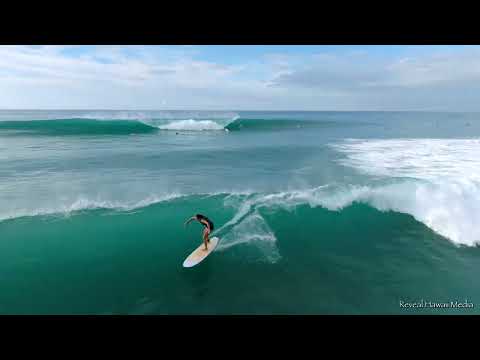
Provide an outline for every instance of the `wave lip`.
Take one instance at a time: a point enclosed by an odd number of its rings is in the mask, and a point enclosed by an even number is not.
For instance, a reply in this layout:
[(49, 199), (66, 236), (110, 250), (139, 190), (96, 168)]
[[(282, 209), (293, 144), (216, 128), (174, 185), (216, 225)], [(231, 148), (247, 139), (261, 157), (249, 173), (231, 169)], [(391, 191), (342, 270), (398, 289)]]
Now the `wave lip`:
[(41, 216), (48, 215), (63, 215), (68, 216), (73, 213), (86, 210), (106, 209), (110, 210), (129, 211), (149, 206), (158, 203), (173, 200), (182, 197), (186, 195), (175, 193), (165, 195), (161, 196), (153, 195), (138, 201), (126, 202), (96, 199), (98, 200), (81, 197), (78, 198), (70, 204), (60, 204), (55, 206), (45, 207), (34, 209), (17, 209), (6, 213), (0, 214), (0, 221), (15, 219), (15, 218)]
[[(376, 139), (370, 140), (351, 139), (331, 146), (346, 156), (338, 161), (343, 165), (353, 168), (362, 173), (383, 178), (394, 179), (395, 184), (372, 189), (358, 198), (382, 210), (392, 210), (410, 214), (433, 230), (457, 244), (472, 246), (480, 244), (480, 229), (477, 225), (480, 221), (480, 139)], [(409, 181), (404, 178), (414, 179)]]

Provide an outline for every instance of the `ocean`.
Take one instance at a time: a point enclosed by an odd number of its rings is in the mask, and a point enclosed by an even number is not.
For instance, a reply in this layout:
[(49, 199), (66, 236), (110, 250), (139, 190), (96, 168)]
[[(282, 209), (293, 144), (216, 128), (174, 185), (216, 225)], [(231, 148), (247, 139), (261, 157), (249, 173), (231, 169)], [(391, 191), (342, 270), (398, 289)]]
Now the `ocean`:
[[(480, 285), (475, 282), (480, 269), (480, 113), (404, 112), (313, 112), (37, 110), (1, 110), (0, 121), (0, 314), (415, 314), (480, 314)], [(184, 228), (185, 220), (198, 212), (207, 216), (215, 223), (214, 235), (221, 239), (217, 248), (201, 265), (183, 269), (182, 262), (201, 242), (202, 226), (195, 222)]]

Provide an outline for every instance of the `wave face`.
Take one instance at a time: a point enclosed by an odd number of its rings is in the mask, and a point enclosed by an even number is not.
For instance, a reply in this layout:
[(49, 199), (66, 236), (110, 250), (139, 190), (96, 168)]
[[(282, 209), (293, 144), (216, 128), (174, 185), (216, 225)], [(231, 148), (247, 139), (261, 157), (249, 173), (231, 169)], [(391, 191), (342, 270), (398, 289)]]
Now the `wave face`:
[(309, 128), (323, 128), (345, 126), (345, 124), (341, 124), (331, 121), (323, 121), (295, 119), (259, 119), (237, 118), (226, 126), (225, 128), (230, 131), (284, 131)]
[[(175, 194), (160, 196), (152, 196), (136, 202), (115, 202), (80, 198), (70, 204), (54, 208), (37, 209), (36, 211), (18, 211), (13, 214), (3, 215), (2, 220), (14, 220), (18, 218), (45, 216), (63, 217), (80, 216), (86, 211), (109, 210), (107, 211), (141, 213), (155, 211), (157, 205), (173, 203), (180, 208), (188, 207), (184, 217), (201, 209), (218, 220), (214, 234), (218, 234), (222, 240), (217, 251), (224, 251), (236, 246), (250, 244), (262, 253), (262, 257), (273, 263), (282, 258), (276, 246), (278, 229), (272, 226), (276, 221), (276, 216), (287, 211), (297, 227), (305, 226), (305, 220), (312, 224), (331, 213), (341, 213), (362, 204), (379, 211), (378, 222), (382, 221), (382, 212), (393, 212), (400, 222), (406, 214), (456, 244), (473, 246), (479, 243), (479, 231), (475, 228), (479, 210), (478, 197), (471, 199), (473, 190), (475, 196), (479, 196), (478, 189), (463, 189), (463, 194), (454, 184), (452, 188), (438, 187), (432, 184), (407, 180), (389, 185), (373, 186), (349, 186), (327, 185), (309, 189), (272, 193), (220, 193), (187, 195)], [(299, 218), (294, 215), (299, 208), (312, 208), (308, 219)], [(363, 215), (361, 211), (356, 211), (353, 223), (361, 222)], [(159, 217), (166, 215), (162, 212)]]
[(159, 130), (154, 127), (136, 120), (104, 120), (82, 119), (63, 119), (59, 120), (41, 120), (19, 121), (4, 121), (0, 122), (0, 130), (11, 131), (6, 135), (44, 135), (57, 136), (80, 135), (123, 135), (151, 133)]
[[(365, 202), (372, 198), (381, 199), (387, 191), (373, 191), (365, 189), (354, 189), (335, 193), (331, 186), (323, 186), (318, 188), (308, 190), (267, 194), (230, 193), (185, 195), (173, 194), (166, 196), (149, 197), (134, 203), (111, 202), (98, 200), (78, 199), (69, 205), (56, 208), (42, 209), (30, 213), (20, 212), (2, 220), (10, 225), (41, 222), (52, 223), (48, 219), (67, 224), (74, 219), (85, 226), (102, 227), (102, 223), (110, 221), (108, 215), (128, 216), (134, 227), (136, 223), (143, 223), (145, 217), (162, 219), (162, 232), (178, 233), (173, 238), (181, 238), (185, 234), (179, 233), (183, 220), (200, 210), (214, 219), (216, 227), (214, 235), (220, 236), (221, 241), (216, 251), (224, 252), (236, 248), (246, 248), (252, 251), (249, 255), (253, 259), (275, 263), (281, 259), (281, 254), (277, 246), (277, 236), (283, 231), (276, 225), (286, 212), (293, 228), (312, 227), (324, 222), (334, 213), (340, 214), (345, 210), (357, 207), (356, 203)], [(355, 211), (353, 222), (362, 222), (363, 211)], [(295, 212), (302, 209), (312, 209), (306, 212), (307, 217), (298, 217)], [(66, 225), (63, 233), (56, 234), (60, 237), (67, 237), (70, 230)], [(398, 220), (402, 221), (404, 215), (397, 213)], [(177, 214), (171, 213), (172, 209), (177, 209)]]
[[(361, 289), (363, 282), (375, 274), (375, 283), (381, 282), (387, 289), (392, 282), (412, 285), (423, 282), (400, 272), (390, 273), (400, 262), (411, 271), (430, 266), (434, 275), (436, 267), (433, 260), (418, 261), (416, 257), (427, 251), (422, 241), (406, 247), (398, 233), (399, 227), (415, 239), (442, 244), (433, 232), (407, 215), (381, 212), (369, 206), (355, 203), (346, 206), (348, 199), (332, 198), (324, 204), (333, 207), (345, 205), (341, 210), (332, 211), (320, 206), (323, 191), (328, 192), (326, 187), (307, 192), (260, 194), (217, 194), (181, 196), (127, 209), (124, 204), (77, 203), (74, 212), (16, 218), (1, 222), (2, 238), (0, 245), (3, 260), (0, 267), (4, 276), (1, 280), (3, 291), (0, 295), (1, 313), (71, 314), (216, 314), (355, 313), (359, 311), (398, 312), (397, 303), (384, 294), (381, 310), (361, 307), (364, 292), (359, 291), (359, 304), (351, 303), (347, 289)], [(215, 223), (221, 242), (207, 262), (190, 273), (181, 268), (182, 260), (201, 243), (201, 225), (194, 223), (185, 228), (182, 223), (196, 212), (208, 215)], [(341, 309), (329, 302), (318, 301), (318, 292), (336, 293), (343, 300)], [(28, 278), (28, 291), (17, 289)], [(295, 300), (284, 297), (293, 293)], [(112, 205), (120, 208), (104, 209)]]

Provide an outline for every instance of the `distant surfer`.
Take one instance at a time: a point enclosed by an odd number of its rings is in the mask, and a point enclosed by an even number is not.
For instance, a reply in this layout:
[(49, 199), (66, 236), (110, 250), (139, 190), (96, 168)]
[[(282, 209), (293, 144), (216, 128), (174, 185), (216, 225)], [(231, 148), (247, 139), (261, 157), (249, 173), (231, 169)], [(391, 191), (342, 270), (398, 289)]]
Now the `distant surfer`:
[(203, 233), (203, 239), (205, 247), (204, 251), (208, 251), (207, 243), (211, 242), (210, 241), (209, 236), (213, 230), (214, 229), (214, 225), (212, 221), (205, 216), (200, 214), (196, 214), (185, 222), (185, 226), (187, 225), (192, 221), (196, 220), (202, 224), (205, 227)]

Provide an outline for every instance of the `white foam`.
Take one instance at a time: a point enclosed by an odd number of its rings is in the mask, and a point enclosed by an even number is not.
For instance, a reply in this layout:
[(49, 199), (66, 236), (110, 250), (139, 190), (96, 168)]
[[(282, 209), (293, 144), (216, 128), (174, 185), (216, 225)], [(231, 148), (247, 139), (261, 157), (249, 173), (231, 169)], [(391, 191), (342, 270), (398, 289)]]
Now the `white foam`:
[(348, 156), (340, 161), (343, 165), (350, 166), (366, 174), (393, 177), (409, 177), (433, 181), (449, 179), (465, 179), (480, 181), (480, 139), (388, 139), (384, 140), (351, 140), (331, 146)]
[(364, 186), (360, 187), (351, 186), (331, 192), (325, 190), (311, 191), (306, 194), (289, 198), (289, 203), (305, 203), (302, 198), (308, 198), (307, 203), (311, 206), (321, 206), (333, 210), (339, 210), (355, 202), (366, 203), (382, 211), (394, 211), (412, 215), (417, 220), (422, 222), (436, 232), (457, 244), (472, 246), (480, 243), (480, 229), (477, 225), (480, 220), (480, 187), (471, 183), (452, 183), (436, 184), (425, 182), (403, 181), (395, 184), (373, 187)]
[(42, 204), (31, 202), (31, 208), (25, 207), (17, 207), (0, 210), (0, 221), (28, 216), (59, 214), (68, 216), (77, 211), (99, 209), (109, 209), (123, 211), (128, 211), (142, 208), (154, 204), (179, 198), (191, 196), (209, 197), (218, 196), (225, 196), (225, 200), (241, 198), (252, 194), (252, 192), (247, 190), (235, 192), (220, 191), (207, 193), (185, 194), (174, 192), (167, 194), (153, 194), (142, 199), (138, 200), (129, 200), (117, 201), (109, 199), (103, 199), (99, 196), (94, 197), (90, 196), (80, 195), (75, 198), (70, 198), (56, 197)]
[(173, 121), (167, 124), (158, 126), (159, 129), (166, 130), (173, 130), (194, 131), (217, 130), (223, 130), (224, 126), (223, 125), (211, 120), (199, 120), (189, 119), (187, 120), (181, 120)]
[(107, 209), (127, 211), (145, 207), (153, 204), (171, 200), (184, 196), (176, 193), (161, 196), (153, 195), (139, 201), (129, 202), (112, 201), (96, 199), (96, 200), (83, 197), (78, 197), (75, 201), (67, 203), (53, 205), (49, 207), (30, 209), (13, 209), (8, 212), (0, 213), (0, 221), (22, 217), (30, 216), (49, 215), (60, 214), (64, 216), (68, 216), (72, 213), (77, 211), (99, 209)]
[[(390, 139), (386, 140), (352, 140), (332, 146), (346, 155), (340, 162), (344, 165), (354, 168), (363, 173), (370, 175), (397, 179), (395, 184), (373, 188), (366, 188), (351, 198), (357, 201), (366, 202), (381, 210), (392, 210), (410, 214), (438, 233), (456, 243), (471, 246), (480, 244), (480, 227), (476, 226), (480, 223), (480, 139)], [(411, 181), (405, 180), (410, 177)]]
[(99, 120), (130, 120), (147, 121), (151, 119), (151, 116), (145, 113), (141, 112), (125, 112), (127, 111), (121, 112), (95, 112), (78, 115), (74, 114), (71, 116), (74, 118), (86, 119)]
[(273, 263), (277, 262), (280, 258), (280, 255), (276, 246), (276, 242), (277, 240), (273, 232), (261, 215), (257, 212), (253, 212), (241, 220), (234, 224), (230, 231), (223, 237), (216, 251), (222, 251), (241, 244), (253, 244), (256, 248), (260, 250), (264, 258)]

